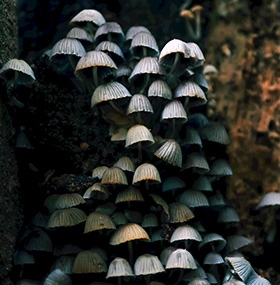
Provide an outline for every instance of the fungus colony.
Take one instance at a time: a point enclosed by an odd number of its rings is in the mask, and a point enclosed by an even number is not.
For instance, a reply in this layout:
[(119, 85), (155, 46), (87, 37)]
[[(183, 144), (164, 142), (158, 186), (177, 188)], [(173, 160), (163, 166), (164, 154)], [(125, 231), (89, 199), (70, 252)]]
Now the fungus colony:
[[(170, 40), (160, 51), (155, 39), (149, 30), (142, 26), (132, 26), (125, 34), (118, 23), (106, 21), (97, 10), (82, 10), (70, 21), (72, 28), (66, 36), (55, 44), (48, 55), (58, 73), (68, 75), (80, 91), (88, 94), (93, 109), (97, 108), (102, 116), (111, 113), (115, 115), (109, 130), (112, 141), (121, 145), (129, 155), (122, 155), (110, 165), (96, 165), (92, 172), (93, 185), (81, 193), (52, 194), (45, 199), (42, 209), (34, 218), (31, 225), (18, 240), (18, 249), (14, 255), (14, 263), (17, 269), (19, 284), (72, 284), (270, 284), (265, 278), (259, 277), (240, 251), (253, 241), (235, 233), (234, 226), (239, 220), (237, 213), (223, 198), (224, 178), (233, 173), (219, 150), (229, 143), (229, 136), (221, 123), (208, 121), (203, 112), (207, 99), (208, 86), (203, 74), (204, 57), (198, 45), (177, 39)], [(13, 60), (3, 67), (0, 72), (14, 86), (20, 83), (21, 75), (26, 74), (30, 81), (35, 79), (33, 72), (19, 61)]]

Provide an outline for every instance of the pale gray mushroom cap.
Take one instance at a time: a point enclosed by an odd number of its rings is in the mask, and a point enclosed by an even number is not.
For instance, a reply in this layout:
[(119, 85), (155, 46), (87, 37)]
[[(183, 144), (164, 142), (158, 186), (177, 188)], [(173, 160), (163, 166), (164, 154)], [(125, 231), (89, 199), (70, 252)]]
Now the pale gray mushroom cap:
[(227, 253), (231, 253), (232, 252), (240, 249), (248, 245), (253, 243), (253, 240), (250, 239), (241, 235), (230, 235), (232, 236), (228, 236), (226, 240), (227, 240), (226, 251)]
[(59, 209), (70, 208), (85, 203), (85, 201), (81, 195), (77, 193), (65, 193), (67, 194), (62, 194), (58, 196), (56, 200), (54, 205), (55, 209)]
[(163, 250), (162, 251), (160, 255), (160, 259), (162, 264), (165, 266), (171, 253), (176, 250), (176, 248), (171, 246), (169, 247), (168, 247)]
[(271, 192), (264, 195), (264, 196), (259, 203), (256, 208), (257, 209), (259, 209), (263, 207), (278, 206), (280, 205), (280, 193), (275, 192)]
[(92, 9), (84, 9), (71, 19), (70, 24), (75, 24), (83, 22), (90, 22), (96, 25), (97, 26), (99, 26), (105, 23), (106, 21), (101, 13), (96, 10)]
[[(111, 141), (125, 141), (126, 139), (127, 134), (128, 130), (125, 128), (119, 128), (117, 129), (116, 129), (114, 133), (113, 133), (111, 137)], [(116, 164), (115, 166), (117, 166)]]
[(194, 190), (185, 190), (187, 191), (183, 192), (180, 198), (180, 202), (190, 208), (202, 207), (206, 207), (210, 205), (209, 204), (207, 197), (201, 192)]
[(179, 268), (193, 269), (197, 269), (197, 266), (195, 261), (193, 257), (190, 252), (185, 249), (177, 249), (171, 253), (167, 261), (166, 268), (166, 269)]
[(125, 60), (124, 55), (121, 49), (120, 48), (116, 43), (108, 41), (103, 41), (97, 45), (95, 49), (95, 50), (100, 51), (107, 52), (114, 55), (118, 58), (118, 60), (124, 61)]
[(182, 157), (183, 157), (181, 148), (179, 144), (174, 140), (172, 139), (168, 139), (154, 154), (154, 155), (170, 164), (174, 166), (181, 167), (182, 167)]
[(124, 156), (120, 158), (113, 166), (116, 166), (120, 168), (124, 171), (133, 172), (135, 171), (135, 164), (128, 156)]
[(141, 26), (133, 26), (129, 28), (126, 34), (125, 39), (127, 41), (132, 40), (135, 35), (141, 32), (151, 33), (150, 32), (147, 27)]
[(121, 27), (117, 22), (107, 22), (103, 24), (96, 30), (94, 40), (99, 43), (105, 40), (107, 40), (107, 35), (110, 34), (112, 35), (113, 39), (110, 40), (112, 41), (121, 44), (122, 44), (123, 41), (125, 36)]
[(92, 44), (93, 40), (89, 33), (83, 29), (82, 29), (78, 27), (74, 27), (67, 33), (66, 37), (69, 38), (78, 39), (76, 40), (91, 42)]
[(186, 111), (183, 106), (181, 102), (177, 100), (173, 100), (169, 102), (166, 104), (162, 112), (161, 117), (161, 121), (164, 120), (170, 120), (175, 119), (184, 123), (188, 120)]
[(157, 216), (153, 214), (146, 214), (143, 218), (143, 220), (141, 226), (144, 228), (158, 227), (158, 225), (159, 225)]
[(128, 106), (127, 111), (127, 115), (140, 112), (153, 113), (153, 108), (148, 98), (145, 96), (141, 94), (136, 94), (134, 95), (133, 95)]
[(117, 197), (115, 202), (116, 204), (124, 202), (144, 202), (144, 200), (143, 195), (142, 195), (140, 190), (139, 190), (133, 186), (129, 186), (128, 188), (118, 193)]
[(55, 269), (48, 275), (43, 284), (44, 285), (58, 285), (56, 284), (63, 285), (71, 285), (72, 283), (71, 277), (66, 274), (66, 273), (59, 269)]
[(136, 144), (140, 142), (143, 143), (147, 143), (151, 146), (154, 142), (153, 136), (152, 134), (146, 126), (137, 124), (133, 126), (128, 130), (126, 138), (126, 142), (125, 147), (128, 147)]
[(186, 42), (187, 47), (189, 50), (190, 58), (194, 60), (193, 61), (192, 66), (196, 67), (199, 66), (204, 65), (202, 64), (206, 61), (205, 60), (204, 56), (200, 48), (197, 44), (192, 42), (188, 42), (187, 44)]
[(130, 50), (135, 56), (143, 54), (141, 52), (141, 50), (144, 48), (142, 47), (147, 48), (148, 55), (146, 56), (157, 56), (159, 52), (158, 46), (156, 41), (154, 37), (151, 33), (145, 32), (144, 31), (136, 34), (133, 38), (131, 42)]
[(158, 97), (170, 100), (172, 99), (172, 91), (169, 86), (165, 81), (158, 79), (159, 80), (154, 80), (151, 84), (148, 90), (148, 97)]
[(60, 40), (53, 46), (51, 53), (51, 58), (58, 55), (73, 55), (77, 57), (81, 57), (85, 55), (87, 53), (86, 52), (83, 46), (79, 40), (72, 38), (64, 38)]
[(210, 265), (223, 264), (224, 262), (223, 257), (218, 253), (215, 252), (211, 252), (207, 254), (204, 259), (203, 263), (206, 264)]
[(93, 231), (107, 229), (116, 229), (116, 227), (112, 220), (111, 219), (107, 214), (100, 212), (96, 211), (98, 212), (93, 212), (88, 215), (90, 216), (88, 216), (85, 224), (84, 233), (88, 233)]
[(240, 257), (225, 257), (225, 260), (228, 266), (234, 270), (234, 271), (241, 279), (243, 281), (246, 283), (248, 281), (252, 274), (256, 274), (250, 263), (244, 258)]
[(133, 272), (129, 264), (125, 259), (118, 257), (117, 257), (110, 263), (109, 268), (107, 274), (106, 279), (112, 277), (133, 276), (134, 276)]
[(189, 225), (182, 225), (184, 226), (177, 227), (175, 231), (173, 233), (170, 240), (171, 243), (178, 241), (187, 240), (194, 240), (199, 242), (202, 241), (202, 238), (198, 231), (196, 229)]
[(200, 249), (206, 245), (211, 245), (212, 249), (213, 249), (216, 251), (221, 251), (226, 245), (226, 240), (220, 235), (216, 233), (210, 233), (204, 236), (202, 241), (199, 245), (198, 248)]
[(123, 99), (131, 97), (131, 95), (127, 88), (125, 86), (118, 82), (113, 81), (102, 85), (99, 85), (94, 91), (91, 100), (91, 106), (93, 107), (98, 104), (102, 102), (105, 102), (111, 100), (116, 100)]
[(96, 183), (95, 183), (87, 189), (83, 196), (84, 199), (90, 199), (92, 198), (100, 200), (104, 200), (108, 198), (110, 194), (110, 193), (106, 185), (104, 185), (99, 182), (98, 182)]
[(99, 167), (94, 168), (92, 172), (92, 178), (97, 178), (101, 180), (104, 173), (109, 167), (105, 166), (97, 166)]
[(162, 265), (158, 257), (150, 254), (146, 254), (139, 256), (136, 260), (134, 266), (134, 271), (136, 276), (143, 275), (148, 275), (164, 272), (165, 270)]
[(259, 275), (258, 276), (252, 275), (254, 276), (250, 277), (246, 284), (247, 285), (271, 285), (271, 283), (266, 279)]

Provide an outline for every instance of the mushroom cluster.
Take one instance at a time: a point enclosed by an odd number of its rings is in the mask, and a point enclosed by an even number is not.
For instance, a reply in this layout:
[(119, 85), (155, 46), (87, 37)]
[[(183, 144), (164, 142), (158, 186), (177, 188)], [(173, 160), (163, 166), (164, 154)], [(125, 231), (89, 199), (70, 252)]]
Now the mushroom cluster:
[[(50, 54), (50, 59), (59, 72), (70, 74), (80, 91), (88, 94), (92, 109), (105, 118), (111, 117), (109, 131), (112, 141), (122, 146), (125, 154), (119, 152), (119, 159), (108, 165), (96, 165), (92, 171), (93, 184), (82, 193), (57, 193), (46, 197), (43, 208), (34, 218), (31, 225), (20, 237), (14, 259), (21, 279), (39, 280), (45, 284), (143, 284), (220, 284), (234, 280), (240, 284), (270, 284), (261, 281), (241, 252), (252, 240), (236, 234), (234, 230), (239, 218), (235, 210), (225, 200), (222, 195), (225, 179), (232, 171), (220, 149), (229, 144), (229, 137), (223, 124), (209, 121), (204, 114), (208, 88), (203, 72), (204, 56), (197, 44), (176, 39), (170, 40), (161, 50), (148, 28), (141, 26), (132, 26), (125, 33), (117, 22), (106, 22), (101, 12), (89, 9), (82, 11), (71, 20), (70, 24), (72, 28), (64, 39), (55, 44)], [(194, 13), (199, 21), (199, 8)], [(198, 28), (197, 37), (201, 34)]]

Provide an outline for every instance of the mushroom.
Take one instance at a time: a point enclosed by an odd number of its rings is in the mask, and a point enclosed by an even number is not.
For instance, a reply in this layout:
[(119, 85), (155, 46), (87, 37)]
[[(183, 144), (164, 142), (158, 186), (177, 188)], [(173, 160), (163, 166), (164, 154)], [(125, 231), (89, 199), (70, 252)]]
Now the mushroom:
[(112, 229), (116, 229), (116, 226), (107, 214), (96, 211), (89, 214), (86, 220), (85, 224), (84, 233), (88, 233), (94, 231), (99, 231), (105, 229), (111, 230)]
[(204, 8), (203, 7), (199, 5), (196, 5), (191, 8), (191, 13), (192, 11), (195, 17), (195, 39), (197, 40), (201, 39), (201, 12)]
[(63, 272), (67, 274), (73, 274), (72, 269), (74, 262), (75, 258), (70, 256), (61, 256), (57, 258), (56, 259), (54, 263), (51, 268), (52, 271), (58, 269), (59, 269)]
[(209, 265), (209, 270), (215, 277), (218, 282), (218, 285), (220, 282), (220, 276), (218, 268), (218, 265), (223, 264), (224, 264), (224, 260), (220, 254), (215, 252), (209, 252), (205, 257), (203, 263), (205, 265)]
[(127, 203), (134, 202), (144, 202), (144, 199), (142, 193), (141, 195), (141, 191), (136, 188), (132, 186), (130, 186), (125, 190), (123, 191), (118, 193), (115, 203), (117, 204), (123, 202), (129, 202)]
[(179, 133), (180, 137), (179, 139), (180, 145), (184, 146), (189, 145), (197, 145), (201, 147), (202, 147), (202, 143), (201, 139), (197, 130), (192, 127), (188, 125), (185, 125), (181, 130)]
[(80, 205), (85, 203), (85, 201), (81, 195), (77, 193), (65, 193), (67, 194), (63, 194), (59, 195), (55, 201), (54, 208), (57, 209), (64, 209), (69, 208)]
[(189, 154), (188, 154), (184, 164), (181, 170), (182, 171), (190, 169), (192, 169), (192, 171), (200, 174), (204, 174), (206, 173), (208, 174), (210, 169), (207, 161), (205, 156), (202, 152), (192, 152)]
[(43, 285), (51, 285), (56, 284), (71, 285), (72, 283), (71, 278), (64, 272), (59, 269), (55, 269), (48, 275), (44, 281)]
[(103, 184), (116, 185), (128, 185), (128, 182), (126, 176), (124, 172), (121, 168), (114, 166), (112, 167), (111, 167), (106, 170), (105, 171), (102, 177), (101, 183)]
[(120, 64), (124, 62), (125, 60), (124, 56), (122, 51), (118, 45), (112, 42), (108, 41), (103, 41), (96, 46), (95, 50), (104, 52), (108, 54), (113, 60), (116, 64)]
[(207, 276), (207, 275), (203, 268), (199, 266), (198, 268), (197, 266), (197, 269), (192, 270), (184, 276), (184, 281), (188, 281), (189, 282), (195, 279), (196, 278), (208, 279)]
[(204, 140), (221, 144), (226, 145), (230, 144), (230, 140), (227, 132), (223, 125), (219, 124), (221, 123), (214, 122), (210, 122), (204, 126), (200, 129), (199, 130), (200, 137)]
[(119, 45), (120, 46), (122, 46), (124, 39), (125, 36), (121, 27), (118, 23), (114, 22), (107, 22), (103, 24), (96, 30), (96, 32), (94, 38), (95, 42), (98, 43), (102, 42), (103, 41), (108, 41), (113, 42)]
[(109, 197), (110, 193), (106, 185), (100, 183), (100, 182), (96, 182), (98, 183), (95, 183), (87, 189), (83, 196), (84, 199), (90, 199), (105, 200)]
[(203, 207), (208, 207), (209, 205), (208, 199), (207, 198), (204, 194), (199, 191), (195, 190), (185, 190), (180, 197), (180, 202), (190, 208)]
[(101, 180), (104, 173), (108, 168), (107, 166), (99, 166), (95, 168), (94, 168), (92, 172), (92, 178), (99, 178), (97, 179)]
[(130, 157), (126, 156), (122, 156), (113, 166), (114, 166), (121, 168), (123, 171), (132, 172), (132, 174), (135, 170), (135, 163), (132, 161)]
[(169, 204), (170, 219), (169, 220), (170, 223), (182, 223), (194, 218), (194, 214), (193, 213), (188, 207), (181, 203), (177, 202), (174, 202)]

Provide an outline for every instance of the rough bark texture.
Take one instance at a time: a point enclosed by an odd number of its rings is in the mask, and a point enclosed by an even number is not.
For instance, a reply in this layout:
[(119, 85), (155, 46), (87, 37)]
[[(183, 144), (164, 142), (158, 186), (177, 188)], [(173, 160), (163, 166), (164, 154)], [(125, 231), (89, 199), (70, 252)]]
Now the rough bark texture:
[(280, 180), (279, 174), (280, 168), (280, 154), (279, 149), (280, 135), (279, 120), (280, 108), (279, 93), (280, 89), (279, 72), (279, 36), (280, 32), (279, 21), (279, 2), (271, 0), (258, 3), (252, 3), (244, 1), (236, 1), (236, 6), (226, 7), (221, 6), (222, 1), (216, 1), (216, 9), (224, 15), (212, 20), (207, 41), (207, 51), (206, 56), (208, 64), (215, 65), (219, 71), (219, 75), (212, 84), (216, 110), (216, 115), (222, 116), (228, 123), (231, 139), (231, 144), (228, 149), (230, 161), (234, 174), (230, 180), (227, 193), (228, 199), (232, 201), (241, 218), (240, 233), (252, 237), (255, 241), (255, 245), (251, 252), (254, 256), (259, 256), (264, 252), (263, 243), (267, 232), (261, 233), (263, 225), (265, 232), (272, 220), (261, 211), (255, 211), (256, 206), (265, 193), (273, 191), (279, 192)]
[[(14, 151), (12, 145), (12, 124), (10, 115), (3, 101), (5, 94), (5, 89), (3, 85), (1, 87), (0, 108), (0, 214), (0, 249), (0, 276), (1, 284), (12, 284), (9, 276), (12, 265), (12, 257), (17, 235), (22, 221), (19, 203), (19, 190), (17, 176), (17, 169)], [(17, 38), (17, 1), (3, 0), (0, 3), (0, 44), (1, 48), (0, 59), (0, 67), (9, 59), (17, 56), (18, 47)]]

